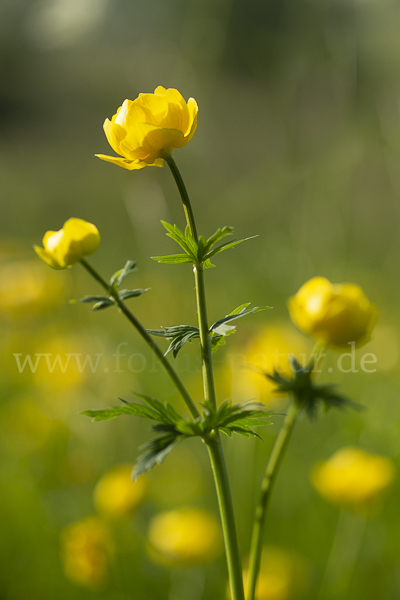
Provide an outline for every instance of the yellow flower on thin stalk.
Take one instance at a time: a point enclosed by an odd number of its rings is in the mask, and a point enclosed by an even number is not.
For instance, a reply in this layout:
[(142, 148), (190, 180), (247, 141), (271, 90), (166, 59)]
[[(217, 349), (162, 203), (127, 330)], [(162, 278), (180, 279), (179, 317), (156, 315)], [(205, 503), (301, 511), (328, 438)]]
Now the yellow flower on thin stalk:
[(327, 500), (343, 508), (363, 513), (367, 513), (376, 506), (392, 483), (396, 475), (394, 463), (386, 457), (368, 453), (355, 447), (344, 447), (337, 451), (331, 458), (324, 462), (317, 463), (311, 473), (311, 480), (318, 493)]
[(163, 166), (163, 158), (174, 149), (184, 147), (196, 132), (198, 107), (196, 102), (192, 97), (186, 102), (178, 90), (159, 86), (154, 93), (142, 93), (133, 101), (126, 99), (111, 120), (106, 119), (104, 123), (104, 130), (108, 141), (112, 149), (121, 157), (116, 157), (100, 154), (95, 155), (100, 158), (129, 170), (140, 169), (148, 165)]
[(84, 220), (76, 218), (71, 218), (65, 222), (61, 230), (57, 231), (48, 231), (43, 238), (43, 249), (36, 245), (34, 248), (39, 257), (54, 269), (64, 269), (69, 267), (96, 251), (100, 242), (100, 236), (96, 226)]
[(314, 277), (305, 283), (294, 296), (289, 299), (288, 307), (291, 318), (298, 328), (318, 342), (338, 347), (344, 347), (354, 342), (358, 347), (368, 342), (377, 319), (378, 313), (377, 307), (370, 303), (359, 286), (351, 283), (343, 284), (333, 284), (323, 277)]

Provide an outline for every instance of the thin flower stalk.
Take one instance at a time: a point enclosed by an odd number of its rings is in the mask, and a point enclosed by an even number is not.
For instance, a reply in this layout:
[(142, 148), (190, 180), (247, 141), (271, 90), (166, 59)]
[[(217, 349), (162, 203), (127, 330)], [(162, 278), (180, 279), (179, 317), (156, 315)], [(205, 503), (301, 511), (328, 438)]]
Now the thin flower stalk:
[[(207, 446), (211, 463), (219, 505), (231, 591), (233, 600), (244, 600), (244, 590), (242, 576), (242, 568), (238, 545), (235, 520), (232, 500), (221, 442), (219, 434), (216, 432), (204, 440)], [(206, 300), (203, 265), (199, 261), (194, 267), (198, 320), (199, 324), (204, 396), (206, 401), (216, 408), (216, 399), (212, 365), (211, 348), (207, 316)], [(176, 163), (169, 153), (163, 157), (169, 166), (178, 188), (181, 197), (188, 226), (191, 233), (197, 243), (198, 240), (195, 221), (188, 193)]]

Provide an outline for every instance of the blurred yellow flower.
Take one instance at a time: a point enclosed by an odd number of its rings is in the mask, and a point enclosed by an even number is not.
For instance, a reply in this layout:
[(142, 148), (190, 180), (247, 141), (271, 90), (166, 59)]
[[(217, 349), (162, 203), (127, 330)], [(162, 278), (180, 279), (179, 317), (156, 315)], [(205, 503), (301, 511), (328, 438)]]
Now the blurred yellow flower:
[(70, 580), (79, 585), (92, 590), (102, 589), (107, 584), (111, 561), (114, 549), (110, 535), (104, 523), (96, 517), (92, 516), (67, 526), (63, 531), (61, 537), (61, 550), (64, 569), (66, 575)]
[(183, 148), (196, 132), (198, 107), (196, 101), (191, 97), (186, 104), (181, 94), (175, 89), (158, 86), (153, 94), (149, 93), (141, 94), (133, 101), (126, 99), (111, 120), (106, 119), (104, 123), (104, 129), (107, 139), (113, 150), (123, 158), (99, 154), (95, 156), (129, 170), (144, 168), (146, 165), (163, 166), (163, 156), (170, 153), (175, 148)]
[[(309, 574), (307, 566), (304, 560), (296, 554), (274, 546), (264, 546), (262, 553), (260, 568), (256, 589), (255, 600), (288, 600), (292, 598), (297, 598), (306, 591), (308, 584)], [(243, 578), (246, 592), (248, 584), (248, 570), (243, 571)]]
[(95, 487), (93, 495), (93, 499), (95, 507), (99, 512), (108, 517), (121, 517), (128, 516), (139, 506), (143, 499), (146, 489), (146, 481), (143, 476), (136, 479), (134, 483), (132, 480), (132, 466), (123, 464), (116, 466), (107, 473), (100, 479)]
[(149, 553), (154, 561), (167, 566), (189, 566), (213, 561), (222, 552), (222, 538), (220, 525), (213, 515), (201, 509), (185, 507), (170, 511), (160, 513), (151, 520), (148, 531)]
[(278, 395), (273, 394), (276, 384), (266, 377), (265, 373), (272, 374), (275, 369), (284, 376), (290, 377), (292, 374), (289, 361), (290, 355), (294, 355), (301, 364), (305, 364), (310, 350), (307, 340), (293, 328), (278, 323), (271, 327), (263, 329), (246, 344), (244, 352), (236, 353), (232, 352), (227, 356), (232, 377), (232, 392), (230, 396), (236, 401), (253, 398), (263, 402), (268, 402), (279, 399)]
[(292, 321), (304, 332), (319, 342), (339, 347), (345, 346), (352, 342), (360, 346), (369, 341), (372, 330), (376, 322), (378, 314), (377, 308), (368, 301), (360, 287), (354, 284), (332, 284), (324, 277), (314, 277), (304, 284), (295, 295), (289, 299), (288, 306)]
[(42, 239), (43, 247), (33, 246), (39, 257), (54, 269), (61, 269), (68, 268), (80, 261), (83, 257), (91, 254), (95, 252), (100, 242), (100, 235), (95, 225), (81, 219), (71, 218), (65, 222), (61, 230), (56, 232), (52, 231), (48, 231)]
[(344, 447), (336, 452), (329, 460), (316, 464), (311, 473), (311, 480), (316, 490), (327, 500), (344, 508), (362, 512), (366, 512), (377, 504), (396, 476), (394, 463), (388, 458), (367, 453), (355, 447)]
[(26, 261), (13, 261), (0, 265), (0, 312), (16, 317), (26, 317), (33, 318), (46, 313), (61, 302), (63, 295), (63, 286), (44, 265), (32, 260)]

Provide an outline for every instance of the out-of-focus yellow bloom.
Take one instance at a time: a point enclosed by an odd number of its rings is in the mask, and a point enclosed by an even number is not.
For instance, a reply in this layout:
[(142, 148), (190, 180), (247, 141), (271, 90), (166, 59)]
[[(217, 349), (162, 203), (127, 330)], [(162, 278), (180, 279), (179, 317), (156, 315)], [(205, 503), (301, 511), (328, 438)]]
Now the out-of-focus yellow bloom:
[(45, 447), (47, 443), (59, 436), (62, 430), (61, 423), (51, 418), (39, 405), (39, 404), (30, 398), (24, 398), (8, 404), (2, 412), (2, 439), (11, 455), (20, 456), (27, 456)]
[[(288, 600), (292, 598), (297, 598), (305, 592), (308, 586), (309, 573), (306, 563), (302, 558), (295, 554), (286, 550), (272, 546), (267, 546), (263, 548), (259, 574), (256, 587), (255, 600)], [(248, 581), (248, 569), (243, 572), (245, 591), (247, 591)], [(230, 591), (228, 595), (230, 598)]]
[(184, 147), (194, 134), (197, 126), (197, 117), (198, 109), (196, 101), (191, 97), (186, 104), (181, 94), (175, 89), (158, 86), (153, 94), (149, 93), (141, 94), (133, 101), (126, 99), (111, 120), (106, 119), (104, 123), (104, 130), (108, 141), (115, 152), (124, 158), (114, 157), (101, 154), (95, 156), (129, 170), (139, 169), (148, 165), (163, 166), (163, 157), (174, 149)]
[(114, 549), (110, 535), (104, 523), (96, 517), (92, 516), (67, 526), (63, 531), (61, 537), (61, 548), (65, 574), (71, 580), (81, 586), (94, 590), (103, 588), (108, 580), (111, 561)]
[(213, 515), (203, 510), (192, 508), (182, 508), (160, 513), (151, 520), (148, 531), (149, 553), (154, 561), (167, 566), (188, 566), (210, 562), (218, 556), (222, 549), (222, 538), (219, 524)]
[(316, 490), (327, 500), (344, 508), (362, 512), (367, 512), (376, 505), (395, 478), (395, 470), (394, 463), (386, 457), (370, 454), (354, 447), (344, 447), (336, 452), (329, 460), (316, 464), (311, 473), (311, 480)]
[(369, 341), (372, 330), (376, 322), (378, 314), (377, 308), (368, 301), (360, 287), (354, 284), (332, 284), (324, 277), (314, 277), (303, 285), (295, 296), (291, 297), (288, 304), (290, 316), (294, 323), (304, 332), (319, 342), (339, 347), (345, 346), (352, 342), (360, 346)]
[(140, 504), (143, 500), (146, 488), (146, 481), (144, 477), (140, 477), (133, 482), (132, 479), (132, 466), (123, 464), (116, 466), (103, 476), (96, 485), (93, 496), (94, 505), (99, 512), (110, 517), (122, 517), (130, 515)]
[(55, 279), (53, 274), (40, 263), (29, 260), (30, 261), (16, 261), (8, 262), (0, 266), (0, 312), (5, 313), (14, 317), (29, 317), (33, 318), (46, 313), (61, 302), (63, 295), (63, 288), (60, 282)]
[(229, 395), (236, 401), (241, 401), (245, 398), (255, 398), (260, 401), (267, 402), (278, 399), (277, 395), (273, 394), (276, 384), (266, 377), (265, 373), (273, 374), (275, 369), (284, 376), (290, 377), (292, 373), (289, 361), (290, 355), (294, 355), (301, 364), (305, 364), (310, 350), (306, 339), (292, 327), (277, 324), (272, 327), (259, 331), (256, 336), (250, 339), (243, 352), (237, 353), (232, 352), (228, 356), (229, 365), (232, 376), (232, 391)]
[(61, 230), (56, 232), (52, 231), (48, 231), (42, 240), (43, 248), (36, 246), (34, 248), (39, 257), (54, 269), (61, 269), (68, 268), (80, 261), (83, 257), (91, 254), (95, 252), (100, 242), (100, 236), (96, 226), (82, 219), (72, 218), (65, 222)]

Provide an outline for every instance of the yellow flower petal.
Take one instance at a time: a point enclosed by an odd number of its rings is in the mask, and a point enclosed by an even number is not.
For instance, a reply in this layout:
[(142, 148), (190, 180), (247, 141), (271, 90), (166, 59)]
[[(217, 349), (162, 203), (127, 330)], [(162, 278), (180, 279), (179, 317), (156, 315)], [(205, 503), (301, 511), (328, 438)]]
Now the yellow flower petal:
[(142, 93), (133, 101), (126, 99), (111, 120), (106, 119), (104, 123), (104, 130), (108, 141), (113, 150), (123, 158), (116, 157), (100, 154), (95, 154), (100, 158), (129, 170), (139, 169), (147, 165), (161, 166), (159, 160), (174, 149), (184, 147), (196, 131), (198, 107), (193, 97), (186, 103), (179, 91), (172, 88), (167, 89), (159, 85), (153, 93)]

